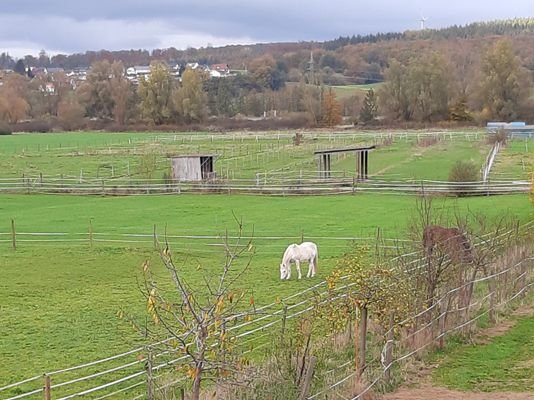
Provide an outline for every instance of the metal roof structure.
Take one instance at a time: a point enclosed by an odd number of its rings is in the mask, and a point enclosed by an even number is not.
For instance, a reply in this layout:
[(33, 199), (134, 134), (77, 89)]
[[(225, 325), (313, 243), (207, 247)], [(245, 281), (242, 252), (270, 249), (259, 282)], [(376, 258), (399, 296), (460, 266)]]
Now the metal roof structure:
[(375, 149), (377, 147), (374, 145), (370, 146), (362, 147), (354, 147), (338, 148), (322, 150), (318, 150), (313, 153), (317, 155), (320, 154), (329, 154), (347, 152), (357, 152), (370, 151)]
[(355, 153), (356, 157), (356, 170), (355, 172), (358, 180), (364, 180), (368, 179), (368, 164), (369, 152), (377, 148), (374, 144), (373, 146), (357, 147), (335, 148), (334, 149), (318, 150), (313, 153), (319, 156), (319, 173), (322, 178), (331, 178), (331, 155), (333, 154), (351, 152)]

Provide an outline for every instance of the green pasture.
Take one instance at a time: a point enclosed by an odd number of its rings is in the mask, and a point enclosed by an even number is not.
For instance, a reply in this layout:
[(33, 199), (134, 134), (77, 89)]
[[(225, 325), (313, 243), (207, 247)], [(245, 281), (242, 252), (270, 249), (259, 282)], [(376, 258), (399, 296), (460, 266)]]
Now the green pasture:
[(446, 353), (438, 368), (433, 374), (433, 378), (438, 383), (457, 390), (490, 392), (494, 391), (507, 392), (534, 392), (534, 366), (533, 362), (534, 356), (534, 316), (520, 318), (516, 317), (516, 324), (510, 330), (501, 336), (490, 339), (485, 344), (452, 346)]
[[(170, 237), (171, 247), (184, 274), (193, 285), (202, 284), (203, 276), (214, 276), (222, 264), (221, 239), (216, 238), (228, 229), (230, 236), (236, 232), (235, 216), (243, 221), (246, 235), (255, 235), (252, 265), (239, 282), (239, 287), (253, 293), (257, 304), (264, 304), (299, 291), (324, 279), (335, 265), (335, 258), (347, 248), (348, 240), (328, 240), (332, 237), (372, 237), (379, 226), (386, 237), (403, 237), (407, 224), (414, 215), (415, 197), (365, 194), (353, 196), (272, 198), (266, 197), (206, 195), (106, 197), (24, 195), (0, 196), (0, 232), (8, 235), (0, 235), (0, 290), (3, 294), (0, 309), (0, 353), (4, 362), (0, 364), (0, 385), (50, 370), (78, 364), (129, 349), (143, 340), (127, 323), (117, 318), (116, 314), (121, 308), (139, 318), (145, 317), (145, 304), (139, 288), (140, 267), (145, 259), (149, 259), (163, 286), (169, 285), (168, 278), (152, 248), (152, 231), (155, 223), (161, 241), (166, 227), (168, 235), (214, 235), (212, 239), (198, 240)], [(531, 218), (531, 208), (527, 195), (437, 200), (436, 207), (444, 213), (471, 213), (482, 212), (490, 218), (496, 218), (508, 212), (525, 221)], [(314, 237), (320, 248), (319, 274), (312, 280), (279, 282), (278, 271), (280, 257), (288, 243)], [(121, 241), (95, 241), (92, 248), (87, 238), (90, 222), (96, 240), (101, 233), (114, 234), (113, 240), (120, 240), (122, 234), (148, 234), (143, 243), (125, 243)], [(57, 238), (46, 236), (51, 242), (33, 242), (37, 237), (23, 236), (27, 232), (81, 234), (77, 240), (65, 242)], [(15, 221), (18, 242), (16, 251), (12, 251), (10, 238), (11, 218)], [(245, 262), (244, 258), (238, 261), (238, 269)]]
[[(153, 228), (161, 242), (167, 236), (179, 266), (192, 285), (203, 286), (203, 276), (215, 277), (223, 261), (221, 243), (225, 234), (236, 235), (236, 217), (243, 222), (246, 236), (253, 236), (252, 263), (237, 285), (255, 296), (257, 305), (265, 304), (320, 282), (334, 268), (336, 259), (349, 245), (349, 237), (373, 238), (379, 227), (383, 236), (391, 238), (406, 238), (406, 227), (415, 216), (416, 198), (411, 196), (373, 195), (267, 197), (239, 195), (185, 195), (116, 197), (0, 194), (0, 332), (0, 386), (41, 373), (90, 361), (128, 350), (144, 341), (129, 324), (115, 316), (120, 309), (139, 319), (145, 318), (145, 303), (139, 288), (141, 263), (149, 259), (162, 287), (169, 287), (169, 280), (153, 248)], [(154, 162), (155, 171), (150, 178), (161, 180), (169, 168), (169, 154), (219, 154), (215, 166), (218, 176), (255, 181), (257, 173), (269, 176), (317, 176), (317, 165), (313, 152), (319, 149), (377, 145), (369, 159), (370, 174), (379, 179), (446, 179), (454, 161), (467, 159), (481, 167), (490, 148), (476, 131), (441, 134), (439, 142), (424, 146), (417, 134), (394, 132), (390, 144), (388, 132), (363, 133), (305, 132), (303, 143), (297, 146), (293, 143), (293, 133), (243, 134), (176, 133), (96, 133), (0, 135), (0, 178), (24, 177), (30, 179), (57, 177), (84, 179), (104, 179), (119, 178), (142, 182), (149, 178), (142, 166)], [(492, 220), (508, 213), (525, 222), (532, 219), (532, 208), (527, 195), (454, 199), (440, 197), (434, 202), (438, 212), (453, 219), (455, 213), (474, 215), (480, 212)], [(311, 280), (280, 282), (278, 268), (281, 255), (288, 244), (302, 240), (316, 240), (320, 250), (318, 276)], [(334, 176), (351, 176), (354, 172), (355, 156), (346, 154), (331, 158)], [(526, 143), (513, 141), (502, 154), (505, 161), (509, 154), (521, 153)], [(497, 165), (502, 173), (513, 175), (520, 172), (516, 161)], [(12, 249), (11, 220), (15, 223), (17, 250)], [(237, 268), (242, 267), (248, 258), (237, 260)]]
[(375, 83), (371, 84), (351, 85), (342, 85), (328, 86), (333, 89), (337, 97), (341, 99), (349, 97), (355, 95), (365, 95), (368, 90), (372, 89), (376, 91), (381, 85), (381, 83)]
[(534, 139), (515, 139), (507, 142), (506, 146), (497, 155), (494, 167), (491, 173), (491, 178), (498, 179), (508, 179), (512, 178), (531, 179), (534, 172)]
[[(369, 158), (369, 172), (372, 177), (384, 179), (422, 179), (447, 181), (450, 170), (455, 162), (468, 160), (478, 167), (483, 165), (488, 149), (486, 145), (479, 141), (468, 141), (460, 140), (452, 142), (442, 140), (436, 144), (428, 146), (421, 145), (416, 141), (405, 141), (399, 140), (391, 145), (380, 147), (376, 150), (371, 152)], [(344, 157), (331, 167), (344, 171), (354, 167), (354, 157)]]
[[(271, 133), (267, 138), (260, 134), (227, 135), (200, 133), (181, 134), (125, 133), (90, 133), (18, 135), (0, 137), (0, 178), (55, 179), (59, 178), (80, 180), (97, 179), (126, 179), (132, 182), (141, 182), (151, 179), (161, 180), (169, 171), (170, 165), (169, 156), (175, 154), (216, 154), (215, 171), (219, 177), (231, 179), (242, 179), (255, 183), (257, 177), (285, 177), (294, 178), (301, 175), (311, 178), (317, 177), (317, 161), (313, 151), (333, 148), (376, 145), (377, 149), (369, 155), (369, 172), (374, 177), (384, 179), (413, 179), (446, 180), (451, 166), (458, 160), (471, 160), (477, 167), (481, 167), (490, 148), (479, 134), (457, 132), (438, 136), (440, 140), (434, 144), (424, 144), (424, 135), (392, 133), (392, 143), (387, 142), (388, 132), (356, 133), (313, 132), (304, 134), (304, 141), (297, 147), (293, 142), (293, 135)], [(354, 154), (341, 153), (332, 157), (332, 168), (335, 176), (353, 176), (355, 169)], [(511, 177), (516, 175), (523, 176), (526, 172), (512, 162), (504, 162), (501, 171)], [(510, 142), (510, 148), (524, 146), (523, 142)]]

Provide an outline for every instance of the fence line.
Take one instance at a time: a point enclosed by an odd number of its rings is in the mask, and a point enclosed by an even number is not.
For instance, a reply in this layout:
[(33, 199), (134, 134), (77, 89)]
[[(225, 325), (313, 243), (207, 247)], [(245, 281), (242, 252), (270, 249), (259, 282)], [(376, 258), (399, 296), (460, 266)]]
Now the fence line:
[[(281, 300), (259, 308), (255, 310), (257, 318), (250, 321), (245, 321), (238, 325), (229, 329), (236, 332), (234, 336), (242, 338), (249, 336), (257, 332), (264, 331), (275, 326), (284, 319), (289, 320), (313, 309), (315, 307), (306, 305), (313, 300), (310, 296), (291, 304), (291, 301), (308, 293), (322, 288), (327, 284), (323, 281), (311, 287), (291, 295)], [(143, 356), (135, 361), (112, 367), (100, 372), (92, 372), (88, 375), (76, 378), (69, 381), (53, 385), (52, 388), (59, 388), (83, 381), (142, 364), (147, 359)], [(133, 350), (100, 360), (52, 372), (48, 376), (57, 375), (93, 366), (122, 358), (136, 353), (140, 354), (144, 351), (145, 347), (139, 347)], [(123, 382), (143, 375), (145, 371), (139, 371), (124, 378), (118, 379), (62, 398), (68, 399), (101, 390), (118, 385)], [(0, 388), (0, 392), (35, 381), (41, 377), (33, 377), (14, 384), (8, 385)], [(172, 365), (187, 358), (183, 356), (163, 363), (155, 368), (159, 369)], [(13, 400), (26, 397), (42, 392), (41, 388), (9, 398)], [(503, 275), (507, 271), (502, 271), (485, 278), (480, 278), (475, 281), (480, 282)], [(342, 291), (353, 285), (340, 286), (337, 290), (341, 293), (337, 298), (347, 296)], [(417, 257), (420, 252), (414, 252), (396, 257)], [(261, 339), (261, 337), (255, 337), (242, 344), (248, 344), (252, 341)], [(320, 296), (328, 292), (324, 289), (316, 293)], [(253, 351), (265, 346), (265, 343), (246, 352)], [(162, 345), (170, 339), (156, 343), (154, 346)], [(170, 354), (168, 351), (156, 354), (156, 356)], [(129, 385), (134, 388), (139, 386), (143, 383)], [(420, 258), (413, 261), (423, 262), (425, 258)], [(507, 269), (510, 270), (517, 267), (519, 263)], [(128, 390), (119, 387), (120, 392)], [(508, 232), (504, 232), (499, 236), (504, 236)], [(524, 226), (530, 227), (532, 222)], [(274, 306), (277, 309), (271, 310)], [(410, 262), (405, 265), (413, 264)], [(243, 331), (246, 326), (247, 330)]]
[(482, 172), (482, 180), (483, 182), (487, 182), (488, 178), (497, 155), (500, 150), (501, 146), (501, 142), (496, 142), (493, 146), (488, 155), (485, 162)]
[[(475, 316), (466, 320), (462, 320), (453, 326), (434, 336), (417, 348), (408, 350), (408, 352), (394, 359), (385, 365), (381, 360), (383, 370), (376, 378), (354, 397), (351, 400), (361, 399), (363, 395), (373, 388), (379, 381), (385, 378), (386, 371), (389, 371), (392, 366), (418, 353), (442, 338), (473, 323), (491, 311), (499, 309), (526, 292), (534, 285), (534, 281), (526, 284), (507, 298), (495, 305), (490, 305), (487, 309)], [(488, 281), (510, 272), (525, 263), (531, 262), (534, 257), (526, 257), (513, 265), (505, 269), (491, 275), (469, 281), (455, 288), (451, 289), (444, 294), (429, 307), (407, 318), (403, 321), (398, 323), (392, 328), (380, 336), (387, 337), (391, 330), (403, 325), (412, 320), (415, 320), (428, 313), (438, 306), (442, 308), (442, 305), (449, 296), (459, 291), (463, 288), (469, 285)], [(396, 349), (399, 343), (404, 342), (412, 336), (432, 327), (443, 318), (451, 312), (456, 312), (465, 310), (481, 304), (489, 299), (496, 294), (497, 290), (496, 288), (481, 299), (472, 304), (470, 304), (463, 309), (450, 309), (446, 306), (445, 311), (441, 311), (422, 327), (415, 331), (410, 336), (404, 337), (393, 343), (386, 342), (382, 350), (381, 355), (385, 354), (387, 347), (393, 345)], [(316, 399), (320, 396), (331, 392), (351, 378), (357, 377), (357, 371), (353, 371), (328, 387), (306, 398), (310, 400)], [(526, 275), (527, 271), (524, 271), (513, 283), (517, 282), (517, 280)], [(532, 268), (529, 273), (532, 275)]]
[(0, 193), (82, 194), (115, 195), (152, 195), (192, 193), (238, 193), (262, 195), (343, 194), (351, 194), (367, 192), (407, 194), (436, 193), (448, 194), (477, 195), (507, 194), (528, 192), (532, 183), (527, 180), (500, 180), (469, 182), (453, 182), (430, 180), (389, 180), (371, 179), (364, 181), (359, 181), (354, 177), (344, 177), (324, 179), (295, 176), (288, 176), (284, 178), (272, 178), (262, 181), (256, 178), (248, 179), (217, 180), (198, 182), (163, 182), (159, 180), (147, 180), (142, 182), (120, 179), (108, 179), (85, 180), (81, 182), (77, 179), (65, 179), (53, 181), (44, 181), (37, 178), (20, 178), (4, 179), (0, 181)]

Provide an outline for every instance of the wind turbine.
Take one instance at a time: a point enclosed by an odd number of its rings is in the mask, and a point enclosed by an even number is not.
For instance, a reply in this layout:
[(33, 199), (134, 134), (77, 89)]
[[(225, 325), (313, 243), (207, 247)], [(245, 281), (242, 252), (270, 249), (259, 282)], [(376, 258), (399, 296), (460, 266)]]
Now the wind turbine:
[(425, 28), (426, 30), (425, 23), (428, 19), (429, 18), (425, 17), (421, 14), (420, 19), (420, 28), (421, 30), (425, 30)]

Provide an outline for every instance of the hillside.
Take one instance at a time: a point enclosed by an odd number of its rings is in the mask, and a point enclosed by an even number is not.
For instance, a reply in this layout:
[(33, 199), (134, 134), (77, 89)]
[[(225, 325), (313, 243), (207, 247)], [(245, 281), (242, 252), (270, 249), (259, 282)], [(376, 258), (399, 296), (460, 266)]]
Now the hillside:
[[(420, 31), (411, 31), (347, 36), (324, 42), (271, 43), (250, 45), (236, 45), (180, 50), (174, 48), (149, 50), (93, 51), (78, 54), (47, 56), (43, 54), (38, 58), (29, 55), (24, 58), (26, 66), (39, 67), (57, 67), (66, 69), (87, 68), (94, 62), (99, 60), (122, 61), (125, 66), (147, 65), (154, 61), (164, 61), (170, 64), (184, 64), (188, 62), (197, 62), (203, 64), (227, 63), (231, 69), (245, 70), (249, 63), (261, 56), (271, 55), (289, 72), (293, 71), (294, 79), (297, 71), (307, 70), (309, 64), (311, 51), (314, 56), (315, 67), (321, 70), (326, 69), (328, 75), (341, 74), (347, 78), (333, 76), (331, 84), (352, 84), (375, 83), (383, 80), (383, 74), (390, 58), (396, 58), (402, 61), (422, 52), (435, 51), (443, 53), (445, 57), (453, 60), (463, 58), (476, 59), (482, 50), (495, 40), (504, 36), (509, 37), (516, 46), (528, 69), (534, 70), (534, 18), (528, 17), (509, 20), (478, 22), (462, 26), (453, 26), (441, 29), (428, 29)], [(16, 61), (4, 52), (0, 57), (0, 69), (13, 69)]]

